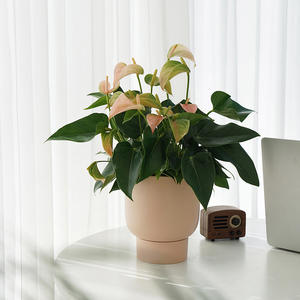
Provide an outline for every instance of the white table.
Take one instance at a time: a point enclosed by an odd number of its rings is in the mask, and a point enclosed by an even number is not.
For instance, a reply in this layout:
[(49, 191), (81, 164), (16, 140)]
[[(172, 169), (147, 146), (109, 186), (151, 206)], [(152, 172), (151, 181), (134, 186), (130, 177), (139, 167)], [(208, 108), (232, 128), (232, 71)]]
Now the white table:
[(172, 265), (152, 265), (137, 260), (135, 254), (135, 237), (124, 227), (101, 232), (83, 239), (69, 246), (57, 257), (54, 267), (54, 276), (55, 282), (58, 287), (68, 299), (141, 300), (159, 300), (164, 299), (177, 300), (202, 300), (245, 300), (250, 299), (275, 300), (300, 299), (300, 253), (291, 252), (274, 248), (267, 244), (265, 236), (265, 225), (263, 220), (247, 221), (247, 236), (238, 240), (218, 240), (214, 242), (206, 240), (199, 232), (199, 227), (189, 239), (189, 249), (187, 261)]

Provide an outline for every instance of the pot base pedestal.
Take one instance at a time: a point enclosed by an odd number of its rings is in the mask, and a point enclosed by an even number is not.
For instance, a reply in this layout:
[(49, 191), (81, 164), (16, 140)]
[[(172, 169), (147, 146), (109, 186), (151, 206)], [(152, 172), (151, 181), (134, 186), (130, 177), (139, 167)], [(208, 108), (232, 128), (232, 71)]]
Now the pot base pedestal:
[(188, 238), (178, 241), (165, 242), (161, 242), (149, 241), (137, 238), (136, 240), (137, 250), (137, 258), (141, 261), (149, 263), (158, 264), (172, 264), (182, 262), (186, 260), (187, 258), (188, 242)]

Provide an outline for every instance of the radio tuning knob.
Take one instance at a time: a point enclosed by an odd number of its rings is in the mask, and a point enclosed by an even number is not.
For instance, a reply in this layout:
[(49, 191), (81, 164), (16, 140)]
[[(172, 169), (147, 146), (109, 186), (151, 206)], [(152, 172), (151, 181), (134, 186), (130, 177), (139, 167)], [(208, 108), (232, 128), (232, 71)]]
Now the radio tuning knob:
[(239, 219), (235, 217), (236, 218), (233, 218), (231, 222), (232, 222), (232, 224), (236, 226), (239, 225), (240, 221), (240, 219)]

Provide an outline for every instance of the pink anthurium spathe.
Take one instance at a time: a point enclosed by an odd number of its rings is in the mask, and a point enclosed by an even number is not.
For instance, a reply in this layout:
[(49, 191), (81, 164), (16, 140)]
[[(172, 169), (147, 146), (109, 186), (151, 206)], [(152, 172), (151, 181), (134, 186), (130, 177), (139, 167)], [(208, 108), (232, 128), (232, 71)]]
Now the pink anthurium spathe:
[(109, 116), (109, 120), (110, 119), (116, 115), (123, 112), (134, 109), (141, 110), (145, 110), (145, 108), (144, 106), (140, 104), (139, 97), (139, 95), (136, 96), (136, 100), (137, 104), (135, 104), (126, 97), (125, 94), (121, 94), (116, 100), (111, 108)]
[(174, 44), (169, 50), (167, 56), (168, 60), (173, 57), (183, 57), (188, 59), (194, 62), (194, 66), (196, 66), (196, 62), (195, 61), (194, 56), (190, 50), (185, 46), (181, 44)]
[(109, 94), (117, 90), (120, 84), (120, 80), (125, 77), (131, 74), (135, 74), (140, 75), (138, 74), (143, 74), (144, 72), (143, 68), (139, 65), (135, 63), (127, 65), (125, 63), (121, 62), (115, 66), (114, 71), (114, 80), (112, 89), (111, 86), (108, 81), (108, 77), (106, 77), (106, 80), (101, 81), (99, 85), (99, 91), (105, 94)]
[(142, 67), (140, 65), (136, 64), (134, 60), (133, 59), (134, 63), (132, 64), (127, 65), (124, 63), (119, 63), (116, 67), (118, 66), (117, 72), (118, 70), (118, 76), (117, 74), (116, 80), (119, 81), (123, 78), (129, 75), (134, 74), (139, 75), (144, 73), (144, 71)]
[(152, 133), (153, 133), (156, 127), (161, 123), (164, 118), (163, 116), (152, 114), (147, 114), (146, 118), (149, 126), (151, 129)]
[(188, 99), (185, 104), (181, 104), (180, 102), (181, 107), (187, 112), (191, 113), (195, 113), (197, 111), (197, 107), (198, 108), (196, 104), (188, 104), (189, 100), (190, 99)]
[(104, 94), (109, 94), (113, 92), (118, 89), (119, 85), (119, 82), (115, 83), (111, 89), (111, 87), (110, 83), (108, 81), (108, 77), (107, 75), (106, 80), (101, 81), (99, 85), (99, 91)]

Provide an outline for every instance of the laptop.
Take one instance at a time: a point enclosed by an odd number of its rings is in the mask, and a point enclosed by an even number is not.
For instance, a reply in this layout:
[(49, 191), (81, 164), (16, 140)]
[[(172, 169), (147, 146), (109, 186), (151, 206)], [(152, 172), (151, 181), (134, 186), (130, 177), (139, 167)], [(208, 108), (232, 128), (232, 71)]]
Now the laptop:
[(267, 240), (270, 245), (276, 247), (294, 251), (300, 252), (300, 141), (282, 139), (268, 138), (262, 138), (262, 152), (263, 174), (266, 220)]

